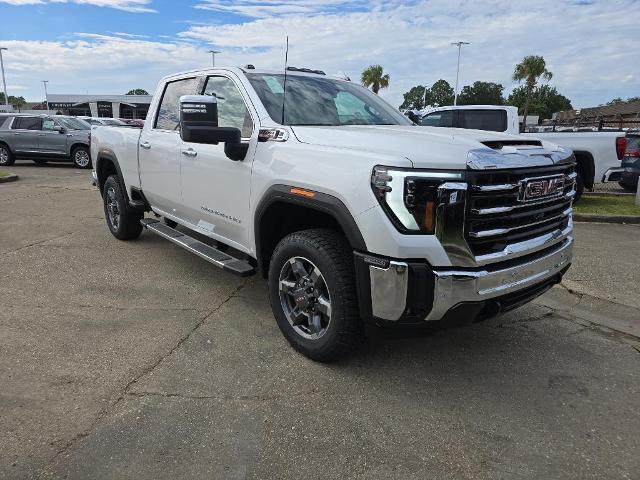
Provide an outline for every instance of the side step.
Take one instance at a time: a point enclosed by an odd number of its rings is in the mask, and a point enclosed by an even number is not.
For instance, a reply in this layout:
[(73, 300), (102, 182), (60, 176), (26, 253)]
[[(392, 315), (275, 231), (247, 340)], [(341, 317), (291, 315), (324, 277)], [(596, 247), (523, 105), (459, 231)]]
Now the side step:
[(155, 233), (177, 245), (197, 255), (207, 261), (227, 271), (243, 276), (248, 276), (255, 273), (255, 268), (247, 262), (233, 257), (188, 235), (166, 225), (158, 220), (145, 218), (140, 221), (143, 227)]

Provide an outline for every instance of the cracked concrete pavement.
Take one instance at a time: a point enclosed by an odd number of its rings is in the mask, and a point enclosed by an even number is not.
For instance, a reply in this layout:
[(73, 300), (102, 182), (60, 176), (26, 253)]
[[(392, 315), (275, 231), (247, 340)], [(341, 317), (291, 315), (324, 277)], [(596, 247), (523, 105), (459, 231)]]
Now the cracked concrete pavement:
[(636, 478), (640, 467), (640, 352), (637, 340), (639, 242), (638, 227), (577, 225), (576, 259), (563, 288), (555, 288), (530, 305), (501, 317), (465, 328), (440, 331), (371, 329), (365, 348), (346, 361), (330, 365), (315, 364), (291, 350), (281, 336), (270, 313), (265, 284), (260, 278), (238, 279), (145, 232), (138, 241), (123, 243), (112, 238), (103, 221), (99, 195), (88, 185), (89, 173), (64, 166), (35, 167), (25, 164), (6, 169), (19, 174), (22, 180), (0, 188), (0, 478), (369, 478)]

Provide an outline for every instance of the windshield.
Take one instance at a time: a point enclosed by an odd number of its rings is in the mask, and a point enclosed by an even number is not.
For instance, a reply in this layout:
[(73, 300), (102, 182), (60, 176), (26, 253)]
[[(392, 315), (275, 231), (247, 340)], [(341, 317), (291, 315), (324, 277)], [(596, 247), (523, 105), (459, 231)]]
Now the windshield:
[(330, 126), (353, 125), (412, 125), (409, 120), (371, 91), (357, 84), (323, 77), (295, 75), (287, 75), (286, 88), (286, 103), (284, 107), (284, 123), (283, 116), (284, 74), (271, 74), (247, 73), (248, 78), (274, 122), (290, 125)]
[(57, 120), (64, 126), (72, 130), (90, 130), (91, 128), (90, 124), (82, 120), (76, 118), (70, 117), (60, 118), (62, 117), (57, 117)]

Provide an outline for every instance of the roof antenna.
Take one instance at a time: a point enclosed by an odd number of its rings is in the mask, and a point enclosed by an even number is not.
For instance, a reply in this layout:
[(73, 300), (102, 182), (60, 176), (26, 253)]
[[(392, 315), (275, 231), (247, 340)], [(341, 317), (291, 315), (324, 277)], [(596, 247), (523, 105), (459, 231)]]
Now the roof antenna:
[(289, 47), (288, 36), (287, 34), (286, 39), (285, 64), (284, 73), (283, 89), (282, 112), (282, 120), (281, 124), (285, 126), (285, 108), (286, 88), (287, 80), (288, 58), (288, 51)]

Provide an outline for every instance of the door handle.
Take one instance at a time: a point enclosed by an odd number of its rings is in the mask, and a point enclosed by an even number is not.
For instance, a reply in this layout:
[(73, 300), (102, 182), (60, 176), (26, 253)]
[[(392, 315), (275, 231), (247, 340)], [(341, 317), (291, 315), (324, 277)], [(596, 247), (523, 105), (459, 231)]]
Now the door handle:
[(185, 150), (181, 150), (181, 153), (186, 156), (193, 157), (197, 156), (197, 151), (191, 148)]
[(140, 147), (141, 147), (148, 150), (149, 149), (151, 148), (151, 144), (148, 142), (142, 142), (141, 144), (140, 142)]

